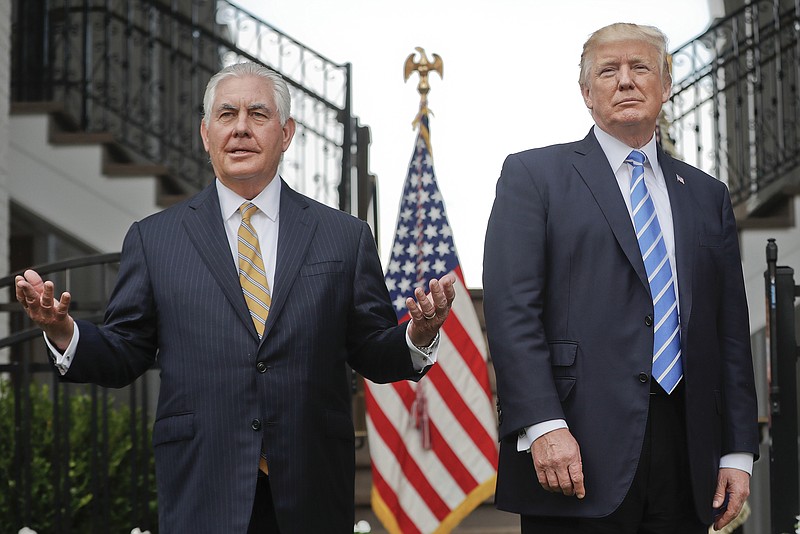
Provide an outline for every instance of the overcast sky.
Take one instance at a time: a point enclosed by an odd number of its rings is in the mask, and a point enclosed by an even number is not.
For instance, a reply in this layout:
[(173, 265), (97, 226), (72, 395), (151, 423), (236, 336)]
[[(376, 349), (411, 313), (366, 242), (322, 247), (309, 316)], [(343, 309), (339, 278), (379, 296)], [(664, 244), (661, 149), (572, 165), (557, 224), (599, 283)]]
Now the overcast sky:
[(385, 266), (388, 260), (400, 196), (416, 134), (410, 125), (418, 110), (417, 75), (403, 83), (403, 63), (416, 46), (424, 47), (430, 59), (435, 52), (444, 60), (444, 80), (433, 74), (430, 78), (431, 133), (436, 173), (468, 287), (481, 287), (483, 239), (502, 162), (509, 153), (583, 138), (592, 124), (577, 85), (579, 59), (583, 43), (591, 32), (607, 24), (620, 21), (656, 25), (668, 35), (671, 50), (703, 32), (710, 22), (709, 6), (705, 0), (491, 0), (406, 0), (398, 3), (375, 0), (237, 0), (237, 4), (283, 32), (334, 61), (352, 63), (354, 113), (371, 128), (370, 171), (378, 176), (380, 216), (380, 253)]

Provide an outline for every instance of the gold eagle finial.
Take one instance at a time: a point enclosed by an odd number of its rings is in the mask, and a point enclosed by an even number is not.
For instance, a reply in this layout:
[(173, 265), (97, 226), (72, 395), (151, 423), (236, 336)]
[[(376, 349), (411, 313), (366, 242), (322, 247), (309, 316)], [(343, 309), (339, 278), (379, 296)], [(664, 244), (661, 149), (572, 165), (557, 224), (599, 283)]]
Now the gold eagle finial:
[(428, 79), (428, 75), (430, 71), (437, 72), (443, 79), (443, 62), (441, 58), (438, 54), (433, 53), (433, 62), (429, 61), (423, 48), (421, 47), (414, 47), (419, 54), (420, 58), (418, 61), (414, 61), (415, 53), (409, 55), (404, 64), (404, 81), (407, 81), (414, 71), (419, 72), (419, 81), (417, 89), (421, 96), (420, 109), (427, 107), (427, 95), (430, 90)]

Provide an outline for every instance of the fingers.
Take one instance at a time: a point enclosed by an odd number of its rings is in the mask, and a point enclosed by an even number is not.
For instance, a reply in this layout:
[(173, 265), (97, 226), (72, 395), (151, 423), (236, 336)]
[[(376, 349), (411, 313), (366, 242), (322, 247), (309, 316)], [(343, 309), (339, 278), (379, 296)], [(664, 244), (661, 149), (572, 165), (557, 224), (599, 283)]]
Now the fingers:
[(71, 296), (68, 292), (63, 292), (58, 301), (55, 300), (55, 288), (52, 281), (43, 281), (39, 274), (32, 270), (27, 270), (20, 276), (15, 276), (15, 296), (32, 320), (41, 326), (50, 324), (55, 321), (63, 321), (68, 314)]
[[(750, 476), (747, 472), (731, 468), (722, 468), (719, 472), (718, 482), (712, 505), (716, 509), (720, 509), (721, 515), (715, 520), (714, 525), (715, 529), (719, 530), (723, 528), (738, 516), (750, 492), (749, 487), (749, 482)], [(725, 505), (725, 496), (727, 496), (728, 501)]]
[(535, 469), (539, 483), (545, 490), (570, 496), (576, 496), (580, 499), (584, 498), (585, 492), (582, 464), (578, 444), (567, 429), (559, 429), (547, 433), (535, 440), (531, 449)]
[(581, 462), (568, 466), (569, 475), (574, 488), (574, 493), (577, 498), (582, 499), (585, 497), (584, 479), (582, 469), (582, 464)]
[(451, 305), (455, 296), (455, 277), (451, 273), (439, 279), (432, 279), (429, 284), (430, 293), (426, 295), (423, 287), (415, 288), (414, 297), (406, 299), (406, 303), (411, 319), (407, 332), (412, 342), (419, 347), (427, 346), (433, 341), (449, 314)]

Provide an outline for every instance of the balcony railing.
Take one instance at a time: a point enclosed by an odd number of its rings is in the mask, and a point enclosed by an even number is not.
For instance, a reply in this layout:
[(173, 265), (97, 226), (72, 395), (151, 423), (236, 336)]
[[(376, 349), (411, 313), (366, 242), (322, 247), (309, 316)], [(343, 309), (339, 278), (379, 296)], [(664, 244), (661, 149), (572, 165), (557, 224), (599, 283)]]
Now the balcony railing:
[(713, 24), (706, 33), (678, 48), (672, 53), (673, 95), (668, 106), (669, 136), (681, 158), (728, 184), (734, 205), (762, 203), (771, 186), (800, 168), (800, 3), (775, 0), (756, 0)]
[(224, 65), (244, 60), (258, 61), (282, 73), (292, 89), (293, 113), (298, 125), (295, 139), (283, 160), (281, 174), (296, 189), (331, 206), (351, 212), (351, 176), (366, 174), (350, 172), (359, 163), (354, 156), (357, 122), (351, 111), (351, 84), (350, 65), (336, 63), (225, 0), (15, 0), (12, 18), (12, 101), (57, 101), (74, 120), (74, 129), (89, 132), (111, 132), (133, 162), (164, 164), (171, 172), (165, 186), (173, 193), (191, 193), (208, 184), (213, 176), (199, 134), (203, 92), (208, 79)]
[[(6, 363), (0, 363), (0, 476), (0, 532), (16, 532), (24, 526), (43, 532), (61, 533), (78, 532), (94, 533), (127, 532), (134, 528), (156, 530), (155, 490), (151, 438), (151, 427), (155, 393), (158, 383), (157, 370), (150, 370), (125, 390), (112, 390), (92, 385), (80, 385), (61, 382), (49, 359), (40, 330), (33, 327), (13, 297), (13, 275), (0, 279), (0, 288), (12, 298), (0, 306), (4, 321), (8, 316), (12, 334), (0, 340)], [(85, 320), (101, 321), (105, 304), (116, 277), (119, 254), (105, 254), (60, 262), (35, 268), (41, 274), (73, 294), (72, 314)]]

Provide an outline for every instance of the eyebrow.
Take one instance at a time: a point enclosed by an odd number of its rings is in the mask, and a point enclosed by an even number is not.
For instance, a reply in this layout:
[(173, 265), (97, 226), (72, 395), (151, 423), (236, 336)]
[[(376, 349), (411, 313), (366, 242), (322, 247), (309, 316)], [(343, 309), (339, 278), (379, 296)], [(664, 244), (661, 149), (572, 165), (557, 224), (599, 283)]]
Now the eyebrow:
[[(246, 107), (250, 111), (257, 110), (261, 110), (270, 111), (270, 107), (265, 104), (261, 103), (254, 103)], [(238, 111), (239, 107), (229, 103), (223, 103), (218, 107), (218, 111)]]

